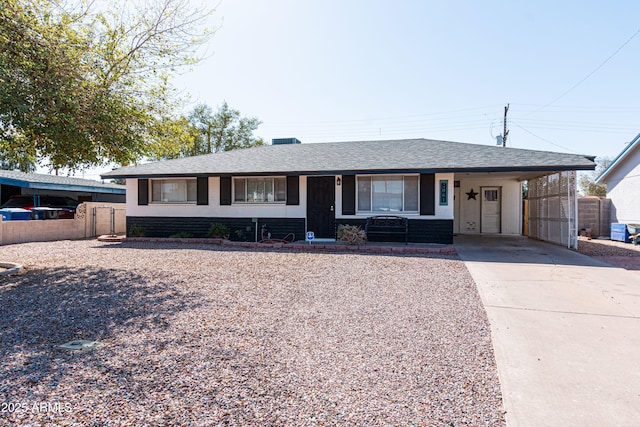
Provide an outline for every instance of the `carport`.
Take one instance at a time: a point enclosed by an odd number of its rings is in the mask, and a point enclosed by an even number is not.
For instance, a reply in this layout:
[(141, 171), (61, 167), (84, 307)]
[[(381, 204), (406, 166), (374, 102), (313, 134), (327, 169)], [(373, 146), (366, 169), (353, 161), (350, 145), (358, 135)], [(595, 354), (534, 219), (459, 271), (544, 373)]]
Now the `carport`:
[[(466, 173), (455, 173), (454, 233), (458, 235), (528, 235), (529, 237), (573, 248), (577, 248), (577, 187), (576, 170), (565, 170), (517, 170), (508, 172)], [(528, 203), (523, 203), (525, 193), (528, 193)], [(523, 224), (528, 221), (528, 230), (524, 231)]]
[(18, 171), (0, 170), (0, 204), (4, 203), (13, 196), (24, 195), (34, 196), (34, 204), (38, 205), (37, 201), (39, 197), (45, 195), (70, 197), (81, 202), (111, 202), (124, 203), (126, 196), (126, 187), (122, 185), (107, 183), (81, 178), (31, 173), (25, 173)]

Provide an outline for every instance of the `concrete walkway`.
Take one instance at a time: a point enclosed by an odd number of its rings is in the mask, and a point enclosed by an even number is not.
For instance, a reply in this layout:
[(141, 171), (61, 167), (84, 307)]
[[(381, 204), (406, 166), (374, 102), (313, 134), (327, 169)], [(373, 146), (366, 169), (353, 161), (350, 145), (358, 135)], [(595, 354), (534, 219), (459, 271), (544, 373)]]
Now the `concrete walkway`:
[(640, 426), (640, 277), (632, 272), (606, 264), (562, 247), (524, 238), (468, 237), (456, 237), (455, 248), (476, 282), (491, 324), (492, 336), (504, 400), (508, 426)]

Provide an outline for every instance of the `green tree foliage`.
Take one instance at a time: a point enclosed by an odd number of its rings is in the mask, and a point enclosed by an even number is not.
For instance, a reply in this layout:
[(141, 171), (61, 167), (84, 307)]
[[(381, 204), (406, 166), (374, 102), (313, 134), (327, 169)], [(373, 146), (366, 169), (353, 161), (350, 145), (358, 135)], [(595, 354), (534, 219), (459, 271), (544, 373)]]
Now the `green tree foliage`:
[(153, 160), (170, 159), (192, 155), (191, 151), (200, 136), (198, 129), (193, 126), (186, 117), (179, 117), (177, 118), (166, 118), (156, 121), (146, 152), (147, 157)]
[(580, 191), (583, 195), (588, 196), (606, 197), (606, 186), (602, 184), (596, 184), (595, 181), (600, 174), (611, 164), (612, 160), (610, 158), (600, 157), (596, 159), (596, 167), (595, 171), (581, 175), (579, 182)]
[(67, 168), (72, 170), (112, 162), (123, 164), (134, 162), (149, 151), (147, 142), (160, 132), (171, 132), (170, 119), (166, 118), (172, 101), (169, 79), (177, 69), (198, 62), (197, 50), (212, 33), (206, 29), (206, 20), (211, 10), (191, 7), (187, 0), (117, 1), (107, 5), (103, 2), (54, 2), (46, 0), (0, 0), (0, 152), (13, 162), (24, 156), (44, 161), (52, 168)]
[(264, 140), (255, 137), (253, 133), (261, 123), (256, 117), (241, 117), (240, 112), (232, 108), (224, 101), (215, 114), (210, 107), (204, 104), (196, 105), (189, 116), (189, 121), (199, 131), (199, 136), (192, 148), (191, 155), (205, 154), (264, 145)]
[(264, 141), (260, 138), (254, 136), (253, 133), (261, 123), (256, 117), (242, 117), (239, 111), (231, 108), (225, 101), (215, 113), (210, 106), (203, 104), (196, 105), (187, 117), (163, 121), (158, 124), (156, 133), (148, 153), (149, 157), (156, 160), (199, 155), (250, 147), (264, 145)]
[(9, 141), (0, 139), (0, 169), (5, 170), (18, 170), (27, 173), (33, 172), (36, 170), (37, 160), (35, 153), (32, 149), (32, 145), (27, 142), (24, 137), (20, 135), (17, 135)]

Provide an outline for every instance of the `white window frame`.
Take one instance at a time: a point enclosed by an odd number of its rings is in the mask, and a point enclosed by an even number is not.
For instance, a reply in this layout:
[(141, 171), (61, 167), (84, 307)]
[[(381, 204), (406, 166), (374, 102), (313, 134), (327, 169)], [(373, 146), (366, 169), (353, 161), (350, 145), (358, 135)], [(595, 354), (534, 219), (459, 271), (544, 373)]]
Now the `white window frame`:
[[(387, 174), (385, 175), (356, 175), (356, 198), (355, 202), (356, 206), (356, 214), (377, 214), (381, 215), (385, 214), (394, 215), (398, 214), (407, 215), (419, 214), (420, 210), (420, 183), (419, 174), (414, 174), (392, 175)], [(359, 181), (360, 178), (370, 178), (372, 184), (375, 177), (376, 179), (398, 178), (402, 178), (402, 210), (398, 211), (390, 210), (373, 210), (373, 185), (371, 185), (370, 194), (370, 202), (371, 210), (360, 210), (359, 207), (360, 196)], [(405, 210), (406, 195), (405, 194), (405, 178), (409, 177), (417, 178), (417, 210)]]
[[(155, 204), (197, 204), (197, 178), (162, 178), (160, 179), (150, 179), (150, 203)], [(184, 186), (184, 199), (180, 200), (169, 200), (163, 196), (163, 191), (164, 184), (168, 184), (171, 183)], [(154, 183), (160, 183), (160, 200), (154, 199), (155, 194), (154, 191)], [(189, 200), (189, 185), (190, 183), (195, 186), (195, 193), (191, 196), (195, 197), (191, 200)]]
[[(286, 204), (286, 177), (276, 176), (248, 176), (246, 177), (233, 177), (232, 184), (232, 204), (239, 204), (254, 205), (258, 204), (277, 205)], [(259, 181), (270, 181), (272, 190), (272, 200), (269, 200), (268, 194), (265, 200), (253, 201), (255, 200), (248, 200), (248, 181), (252, 180)], [(284, 196), (282, 200), (276, 200), (276, 180), (281, 180), (284, 187)], [(236, 189), (239, 181), (244, 181), (244, 200), (236, 200)]]

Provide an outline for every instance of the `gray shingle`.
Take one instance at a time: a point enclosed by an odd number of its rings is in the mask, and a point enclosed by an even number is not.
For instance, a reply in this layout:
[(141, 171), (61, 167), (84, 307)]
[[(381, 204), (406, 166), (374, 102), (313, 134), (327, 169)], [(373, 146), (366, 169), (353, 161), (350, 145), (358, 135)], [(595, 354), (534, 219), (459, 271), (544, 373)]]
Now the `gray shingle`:
[(422, 139), (367, 141), (266, 146), (124, 167), (101, 175), (108, 177), (222, 175), (306, 173), (310, 174), (358, 172), (409, 171), (453, 172), (476, 171), (563, 170), (593, 170), (595, 166), (592, 157), (580, 155), (472, 144)]

